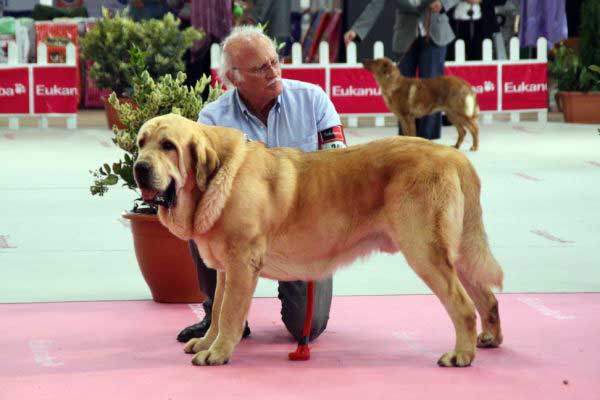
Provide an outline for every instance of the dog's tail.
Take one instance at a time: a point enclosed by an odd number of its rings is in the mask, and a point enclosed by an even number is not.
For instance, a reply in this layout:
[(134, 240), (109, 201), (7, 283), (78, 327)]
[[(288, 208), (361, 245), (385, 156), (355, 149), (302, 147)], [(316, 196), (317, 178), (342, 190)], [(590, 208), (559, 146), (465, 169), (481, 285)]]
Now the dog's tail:
[(457, 264), (462, 276), (472, 284), (488, 288), (492, 286), (502, 290), (503, 280), (503, 270), (492, 254), (488, 244), (482, 218), (482, 210), (480, 202), (480, 195), (481, 187), (479, 177), (471, 164), (468, 161), (465, 165), (466, 169), (461, 179), (461, 184), (464, 197), (464, 207), (463, 228)]
[(467, 117), (471, 119), (478, 119), (480, 111), (476, 94), (470, 87), (468, 91), (464, 96), (464, 112)]

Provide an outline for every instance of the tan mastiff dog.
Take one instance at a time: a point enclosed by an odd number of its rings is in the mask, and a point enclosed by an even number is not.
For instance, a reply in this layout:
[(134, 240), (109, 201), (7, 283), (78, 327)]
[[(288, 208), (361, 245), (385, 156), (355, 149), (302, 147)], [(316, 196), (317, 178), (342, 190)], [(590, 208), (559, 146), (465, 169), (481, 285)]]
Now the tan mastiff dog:
[[(491, 287), (502, 287), (503, 271), (490, 253), (482, 221), (479, 178), (469, 160), (457, 150), (418, 138), (394, 137), (348, 148), (306, 153), (291, 148), (266, 148), (261, 142), (247, 142), (242, 132), (232, 129), (202, 125), (174, 114), (152, 118), (141, 127), (138, 136), (139, 155), (134, 168), (135, 176), (145, 201), (159, 203), (159, 220), (174, 234), (184, 240), (194, 239), (207, 265), (219, 271), (211, 327), (203, 338), (190, 340), (185, 346), (185, 352), (195, 354), (192, 362), (197, 365), (219, 365), (227, 363), (241, 337), (258, 277), (280, 280), (319, 280), (333, 274), (336, 269), (374, 251), (393, 253), (401, 251), (412, 268), (440, 299), (454, 324), (456, 336), (455, 348), (441, 356), (437, 364), (443, 366), (469, 366), (474, 359), (476, 347), (498, 347), (502, 341), (498, 304)], [(481, 317), (482, 332), (477, 336), (476, 309)]]

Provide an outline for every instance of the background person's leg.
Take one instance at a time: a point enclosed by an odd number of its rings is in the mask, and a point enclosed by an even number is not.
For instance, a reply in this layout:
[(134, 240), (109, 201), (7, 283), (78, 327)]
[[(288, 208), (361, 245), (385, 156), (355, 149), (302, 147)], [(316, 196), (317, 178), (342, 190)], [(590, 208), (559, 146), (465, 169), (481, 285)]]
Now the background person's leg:
[[(283, 322), (290, 333), (299, 342), (302, 338), (302, 333), (306, 314), (307, 294), (307, 283), (300, 281), (295, 281), (291, 282), (279, 282), (279, 298), (282, 304), (281, 313)], [(315, 281), (314, 290), (314, 297), (313, 316), (310, 337), (310, 341), (316, 339), (326, 328), (329, 317), (332, 299), (332, 277), (321, 281)]]
[(186, 342), (193, 338), (203, 337), (210, 326), (212, 313), (212, 306), (215, 293), (216, 283), (216, 278), (217, 274), (215, 270), (208, 268), (200, 256), (198, 249), (194, 241), (190, 240), (188, 243), (191, 255), (197, 270), (198, 282), (200, 290), (205, 294), (206, 299), (203, 303), (203, 306), (205, 313), (203, 320), (198, 323), (194, 324), (183, 329), (178, 335), (177, 340), (181, 342)]
[(198, 283), (201, 290), (205, 295), (211, 304), (215, 294), (217, 274), (216, 270), (208, 268), (202, 259), (199, 253), (197, 246), (193, 240), (188, 241), (189, 246), (191, 255), (197, 270)]
[[(424, 44), (419, 55), (418, 69), (420, 78), (431, 78), (444, 75), (444, 64), (446, 53), (446, 46), (437, 46), (430, 39), (428, 43), (423, 39)], [(417, 136), (429, 139), (437, 139), (441, 138), (441, 113), (437, 113), (426, 116), (417, 121)]]
[[(418, 63), (418, 55), (420, 44), (419, 39), (416, 39), (410, 47), (407, 52), (399, 55), (398, 67), (402, 75), (408, 77), (415, 77), (417, 69)], [(400, 123), (398, 123), (398, 134), (403, 135), (404, 133)]]

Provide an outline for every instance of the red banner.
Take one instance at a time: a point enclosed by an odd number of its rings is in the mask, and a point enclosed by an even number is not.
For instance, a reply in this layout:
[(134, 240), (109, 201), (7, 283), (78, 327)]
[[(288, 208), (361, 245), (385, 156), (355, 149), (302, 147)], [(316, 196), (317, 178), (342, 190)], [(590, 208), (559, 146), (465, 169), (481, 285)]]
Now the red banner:
[(502, 110), (543, 109), (548, 107), (547, 67), (544, 62), (539, 64), (520, 64), (514, 65), (506, 64), (502, 66)]
[(14, 68), (0, 69), (0, 114), (29, 114), (29, 80), (27, 67)]
[(498, 87), (497, 83), (498, 77), (497, 73), (498, 69), (498, 65), (479, 65), (477, 66), (447, 66), (445, 69), (445, 74), (459, 77), (469, 83), (477, 94), (477, 100), (481, 111), (498, 111)]
[(371, 73), (362, 68), (331, 68), (330, 73), (330, 97), (338, 113), (343, 114), (364, 114), (391, 113), (384, 101), (379, 87)]
[(327, 91), (326, 84), (326, 71), (324, 67), (308, 68), (294, 68), (293, 66), (289, 66), (285, 65), (287, 66), (282, 70), (282, 77), (286, 79), (290, 79), (297, 80), (314, 84), (319, 86), (325, 91)]
[(34, 113), (38, 114), (42, 113), (72, 114), (77, 113), (77, 108), (79, 97), (77, 74), (77, 66), (71, 66), (69, 67), (33, 67)]
[[(523, 110), (546, 109), (548, 105), (548, 93), (545, 63), (527, 64), (505, 64), (446, 66), (445, 74), (459, 77), (471, 84), (477, 94), (478, 103), (481, 111)], [(284, 78), (300, 80), (318, 85), (328, 92), (338, 114), (389, 114), (390, 112), (383, 99), (381, 91), (371, 73), (360, 67), (339, 67), (339, 65), (319, 66), (307, 68), (297, 68), (286, 63), (281, 70)], [(498, 68), (502, 68), (502, 82), (498, 81)], [(326, 76), (328, 69), (330, 74), (328, 91)], [(213, 82), (216, 78), (215, 70), (212, 70)], [(501, 110), (498, 101), (499, 94), (501, 98)]]

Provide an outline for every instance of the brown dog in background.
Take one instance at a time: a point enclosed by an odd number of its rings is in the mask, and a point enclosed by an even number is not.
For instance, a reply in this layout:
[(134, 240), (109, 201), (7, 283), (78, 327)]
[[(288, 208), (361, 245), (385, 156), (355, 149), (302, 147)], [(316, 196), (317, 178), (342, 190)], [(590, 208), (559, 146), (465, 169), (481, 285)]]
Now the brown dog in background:
[(453, 76), (441, 76), (436, 78), (426, 79), (409, 78), (402, 76), (399, 70), (390, 59), (384, 57), (373, 60), (363, 60), (364, 68), (372, 73), (381, 89), (386, 104), (399, 121), (406, 136), (416, 136), (415, 119), (439, 111), (445, 112), (447, 118), (456, 128), (458, 132), (458, 139), (455, 146), (458, 150), (463, 141), (468, 128), (473, 138), (473, 144), (470, 150), (475, 151), (479, 148), (479, 130), (478, 121), (479, 109), (476, 98), (476, 94), (468, 83), (461, 79)]

